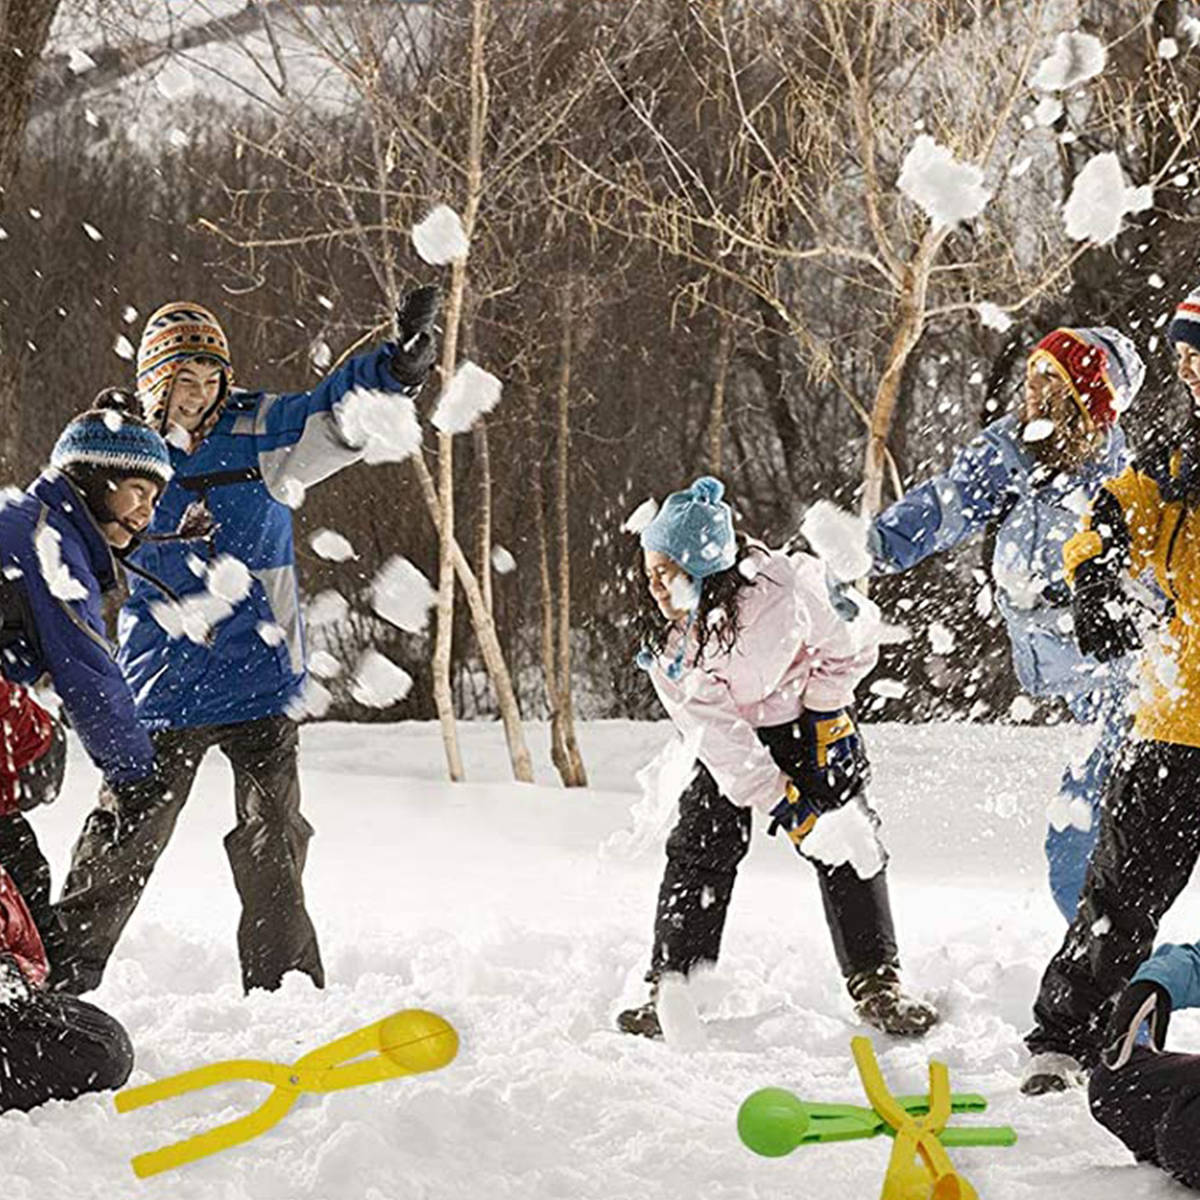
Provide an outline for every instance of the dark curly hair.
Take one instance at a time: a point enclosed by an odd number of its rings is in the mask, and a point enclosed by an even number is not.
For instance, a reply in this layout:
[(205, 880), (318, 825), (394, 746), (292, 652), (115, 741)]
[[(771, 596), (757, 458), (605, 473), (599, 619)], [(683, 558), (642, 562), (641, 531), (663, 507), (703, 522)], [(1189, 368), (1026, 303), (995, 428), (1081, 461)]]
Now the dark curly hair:
[[(743, 563), (756, 550), (763, 549), (740, 532), (737, 536), (737, 555), (734, 566), (703, 579), (698, 608), (692, 625), (698, 647), (690, 665), (697, 665), (713, 644), (719, 652), (731, 652), (736, 645), (741, 628), (740, 600), (744, 590), (758, 585), (752, 571), (743, 570)], [(639, 585), (636, 601), (637, 609), (634, 620), (635, 652), (645, 649), (657, 656), (664, 650), (673, 625), (664, 618), (650, 592), (642, 551), (638, 547), (633, 575)]]

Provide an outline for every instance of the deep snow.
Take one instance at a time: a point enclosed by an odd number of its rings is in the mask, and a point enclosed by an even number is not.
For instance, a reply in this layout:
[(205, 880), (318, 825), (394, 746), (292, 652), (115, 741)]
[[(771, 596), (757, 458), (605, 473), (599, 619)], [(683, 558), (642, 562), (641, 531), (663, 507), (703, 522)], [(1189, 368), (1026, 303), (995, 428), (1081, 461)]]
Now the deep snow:
[[(611, 1031), (616, 1009), (640, 997), (663, 839), (644, 803), (632, 838), (636, 770), (668, 737), (667, 726), (613, 721), (580, 729), (594, 788), (570, 793), (552, 786), (544, 727), (531, 727), (545, 787), (510, 785), (499, 726), (460, 727), (470, 783), (446, 785), (435, 725), (314, 726), (304, 729), (302, 759), (307, 814), (316, 828), (306, 881), (330, 976), (324, 993), (295, 977), (278, 993), (241, 997), (234, 946), (236, 900), (219, 840), (232, 824), (227, 766), (214, 754), (205, 764), (184, 817), (95, 999), (127, 1023), (138, 1053), (135, 1083), (229, 1056), (292, 1060), (307, 1049), (404, 1006), (431, 1007), (455, 1023), (463, 1042), (458, 1060), (441, 1073), (301, 1102), (275, 1131), (246, 1146), (143, 1183), (129, 1169), (130, 1156), (243, 1113), (266, 1094), (262, 1086), (239, 1083), (119, 1117), (107, 1095), (0, 1116), (4, 1200), (147, 1196), (271, 1200), (416, 1200), (689, 1197), (723, 1200), (877, 1196), (889, 1146), (882, 1141), (805, 1149), (783, 1160), (758, 1159), (738, 1143), (734, 1122), (740, 1100), (758, 1086), (783, 1085), (810, 1099), (860, 1102), (848, 1042), (857, 1031), (831, 956), (812, 872), (758, 828), (738, 885), (719, 971), (694, 989), (707, 1004), (702, 1044), (689, 1049), (629, 1039)], [(986, 1200), (1170, 1197), (1184, 1193), (1153, 1169), (1135, 1166), (1123, 1148), (1089, 1120), (1081, 1093), (1024, 1101), (1016, 1092), (1020, 1040), (1038, 977), (1062, 930), (1042, 877), (1042, 813), (1064, 757), (1080, 745), (1075, 729), (887, 725), (870, 729), (876, 776), (873, 792), (891, 845), (894, 901), (908, 976), (942, 1006), (946, 1021), (921, 1045), (875, 1038), (882, 1065), (895, 1091), (919, 1090), (930, 1053), (948, 1060), (955, 1089), (983, 1091), (994, 1103), (988, 1120), (1015, 1124), (1021, 1140), (1013, 1150), (956, 1150), (955, 1158)], [(34, 818), (60, 880), (71, 841), (91, 801), (96, 778), (75, 744), (63, 799)], [(1200, 936), (1200, 906), (1192, 894), (1167, 918), (1165, 938)], [(1171, 1044), (1200, 1049), (1200, 1019), (1189, 1013), (1172, 1020)]]

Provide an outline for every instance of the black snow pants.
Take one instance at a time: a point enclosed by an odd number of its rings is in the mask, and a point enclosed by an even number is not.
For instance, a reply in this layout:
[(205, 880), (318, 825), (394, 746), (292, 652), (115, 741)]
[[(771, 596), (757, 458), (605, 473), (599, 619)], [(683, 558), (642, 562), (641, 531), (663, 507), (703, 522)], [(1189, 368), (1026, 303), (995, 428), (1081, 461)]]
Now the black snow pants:
[(1089, 1081), (1089, 1102), (1093, 1117), (1127, 1146), (1138, 1161), (1151, 1163), (1172, 1175), (1179, 1183), (1200, 1191), (1200, 1056), (1174, 1053), (1156, 1053), (1145, 1047), (1136, 1047), (1128, 1063), (1115, 1072), (1100, 1064), (1092, 1071)]
[(52, 1099), (69, 1100), (88, 1092), (120, 1088), (128, 1079), (134, 1061), (133, 1050), (124, 1028), (113, 1018), (95, 1006), (73, 996), (36, 991), (26, 998), (0, 1005), (0, 1112), (12, 1109), (29, 1110)]
[(325, 979), (315, 931), (305, 906), (302, 879), (311, 827), (300, 812), (297, 726), (290, 718), (279, 716), (244, 723), (165, 730), (153, 735), (158, 764), (167, 788), (166, 800), (148, 812), (124, 815), (116, 798), (106, 790), (88, 819), (76, 845), (63, 893), (55, 909), (61, 931), (59, 943), (47, 947), (52, 969), (52, 986), (78, 994), (98, 986), (106, 964), (172, 834), (205, 752), (217, 745), (233, 768), (236, 824), (223, 840), (242, 907), (237, 937), (243, 987), (275, 990), (286, 973), (298, 969), (322, 987)]
[(1138, 966), (1150, 955), (1161, 919), (1185, 886), (1200, 854), (1200, 748), (1153, 741), (1129, 742), (1110, 777), (1102, 803), (1098, 841), (1093, 852), (1076, 915), (1057, 954), (1046, 968), (1034, 1009), (1036, 1027), (1025, 1038), (1029, 1051), (1068, 1053), (1090, 1068), (1099, 1060), (1105, 1030), (1117, 998)]
[[(738, 866), (748, 851), (752, 824), (751, 811), (725, 799), (708, 770), (698, 762), (695, 774), (679, 799), (679, 818), (667, 841), (667, 865), (658, 896), (649, 980), (667, 972), (689, 973), (698, 963), (716, 963)], [(835, 867), (809, 858), (817, 872), (825, 916), (840, 969), (846, 978), (883, 967), (899, 965), (885, 869), (864, 881), (849, 863)], [(799, 744), (800, 725), (791, 723), (757, 730), (783, 771), (795, 778), (804, 774), (800, 764), (810, 754), (810, 748)], [(876, 826), (879, 820), (866, 804), (860, 785), (848, 803), (861, 803)]]

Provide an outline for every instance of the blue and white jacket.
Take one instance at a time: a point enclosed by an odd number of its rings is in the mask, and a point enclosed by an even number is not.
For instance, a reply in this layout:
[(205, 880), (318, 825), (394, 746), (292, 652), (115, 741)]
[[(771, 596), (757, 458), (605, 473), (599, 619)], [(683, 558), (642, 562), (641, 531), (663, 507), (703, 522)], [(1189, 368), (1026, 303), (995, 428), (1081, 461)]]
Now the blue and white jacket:
[(1114, 426), (1103, 454), (1072, 474), (1054, 474), (1041, 467), (1023, 443), (1019, 418), (1011, 414), (992, 423), (957, 453), (948, 470), (911, 490), (876, 519), (870, 536), (875, 571), (883, 575), (906, 570), (931, 555), (953, 548), (999, 518), (992, 565), (997, 606), (1005, 622), (1011, 642), (1014, 668), (1023, 689), (1030, 694), (1081, 698), (1128, 676), (1128, 662), (1103, 665), (1079, 653), (1073, 635), (1070, 592), (1064, 578), (1063, 543), (1074, 533), (1102, 481), (1121, 473), (1128, 461), (1123, 432)]
[(66, 477), (51, 469), (38, 478), (26, 492), (0, 506), (0, 565), (3, 573), (4, 647), (0, 654), (0, 668), (8, 681), (29, 685), (47, 672), (89, 756), (111, 786), (143, 779), (153, 772), (156, 758), (148, 735), (138, 722), (133, 697), (106, 637), (101, 606), (102, 596), (117, 584), (117, 571), (110, 547), (79, 493)]
[(233, 390), (213, 431), (191, 454), (171, 445), (174, 476), (157, 506), (150, 532), (172, 532), (190, 503), (204, 498), (218, 527), (206, 545), (195, 542), (145, 542), (129, 558), (171, 588), (185, 603), (206, 591), (205, 560), (230, 554), (250, 571), (250, 590), (202, 641), (171, 635), (151, 610), (164, 599), (152, 583), (136, 578), (118, 622), (119, 662), (134, 693), (138, 715), (147, 728), (158, 729), (240, 723), (289, 712), (305, 681), (305, 653), (294, 552), (292, 510), (307, 488), (362, 458), (365, 449), (343, 424), (343, 403), (355, 388), (409, 395), (411, 391), (393, 377), (388, 365), (395, 348), (388, 345), (351, 360), (309, 392), (280, 395)]

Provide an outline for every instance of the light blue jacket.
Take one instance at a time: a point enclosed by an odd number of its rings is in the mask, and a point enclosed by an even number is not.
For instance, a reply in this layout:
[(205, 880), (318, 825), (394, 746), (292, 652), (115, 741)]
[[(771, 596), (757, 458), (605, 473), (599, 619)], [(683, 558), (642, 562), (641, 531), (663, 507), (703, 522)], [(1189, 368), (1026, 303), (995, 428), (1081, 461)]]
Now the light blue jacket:
[(1200, 1007), (1200, 943), (1186, 945), (1163, 944), (1136, 971), (1131, 982), (1147, 981), (1157, 983), (1164, 987), (1170, 995), (1173, 1009)]
[(304, 489), (362, 458), (364, 448), (347, 438), (340, 415), (344, 400), (354, 388), (397, 393), (411, 392), (394, 379), (388, 365), (395, 348), (387, 346), (352, 359), (309, 392), (280, 395), (234, 390), (211, 434), (190, 454), (171, 446), (174, 475), (157, 506), (151, 528), (156, 534), (174, 530), (190, 502), (204, 497), (218, 526), (210, 545), (177, 542), (143, 543), (130, 560), (162, 581), (185, 600), (206, 590), (204, 559), (231, 554), (250, 570), (250, 590), (203, 642), (171, 635), (151, 610), (164, 599), (156, 587), (136, 578), (118, 620), (119, 662), (133, 692), (139, 719), (149, 730), (243, 722), (288, 712), (305, 680), (305, 655), (293, 545), (292, 506), (302, 500)]
[(1105, 666), (1079, 653), (1074, 640), (1069, 589), (1064, 580), (1062, 545), (1073, 534), (1102, 481), (1122, 472), (1128, 460), (1123, 432), (1114, 426), (1103, 454), (1072, 475), (1052, 474), (1040, 466), (1023, 443), (1019, 418), (1011, 414), (992, 423), (957, 453), (949, 469), (912, 489), (877, 518), (870, 538), (876, 574), (905, 571), (929, 556), (955, 547), (994, 521), (999, 520), (992, 565), (996, 601), (1011, 641), (1014, 668), (1023, 689), (1031, 695), (1058, 695), (1073, 701), (1128, 675), (1127, 660)]

